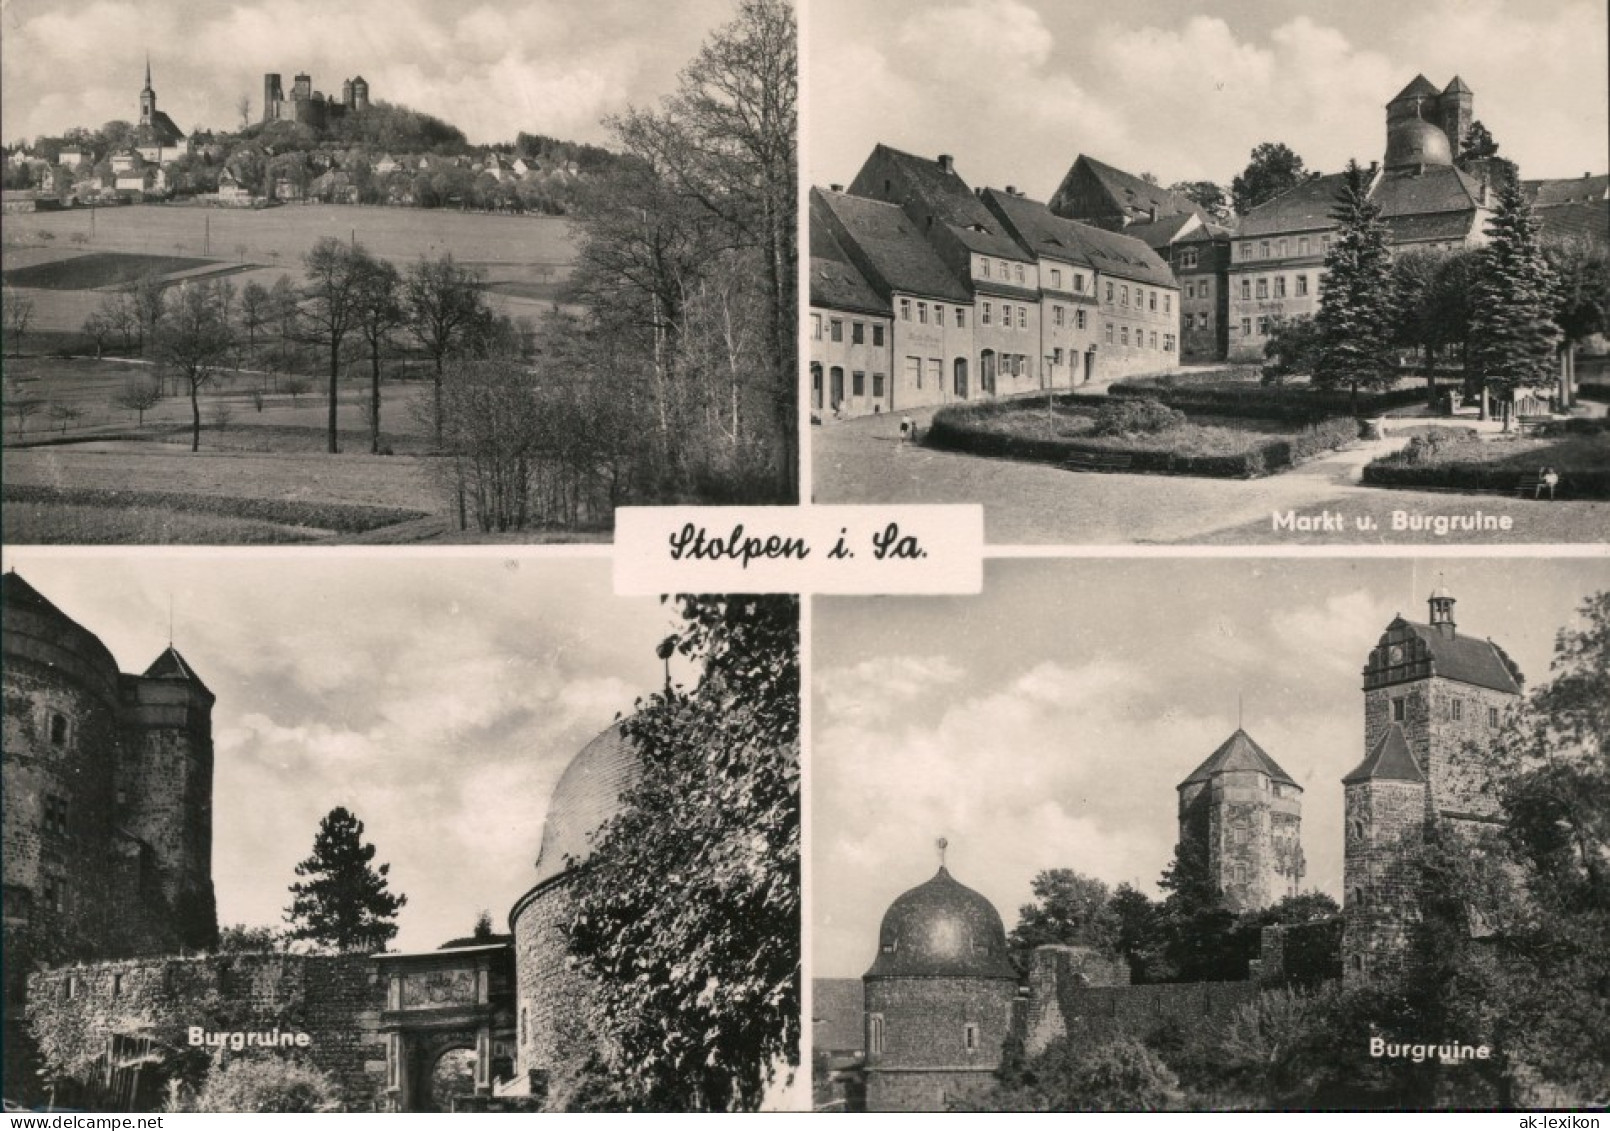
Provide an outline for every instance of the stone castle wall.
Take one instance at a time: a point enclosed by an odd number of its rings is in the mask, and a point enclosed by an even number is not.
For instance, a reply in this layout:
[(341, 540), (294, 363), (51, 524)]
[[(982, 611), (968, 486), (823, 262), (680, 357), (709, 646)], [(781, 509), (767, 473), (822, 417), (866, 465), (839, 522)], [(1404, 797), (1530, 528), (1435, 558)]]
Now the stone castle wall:
[(225, 1050), (221, 1058), (292, 1056), (320, 1069), (336, 1082), (347, 1110), (372, 1110), (385, 1106), (386, 1042), (378, 1028), (387, 990), (370, 955), (246, 954), (134, 960), (54, 968), (32, 974), (28, 980), (28, 1020), (48, 1065), (52, 1052), (96, 1056), (113, 1035), (152, 1035), (165, 1064), (205, 1062), (214, 1050), (188, 1044), (192, 1025), (214, 1032), (282, 1030), (309, 1034), (307, 1048)]
[[(1003, 1046), (1013, 1027), (1017, 988), (1016, 980), (934, 976), (866, 979), (865, 1004), (869, 1027), (874, 1016), (882, 1017), (882, 1050), (869, 1039), (867, 1045), (868, 1069), (933, 1071), (943, 1069), (992, 1071), (1000, 1062)], [(972, 1027), (974, 1048), (967, 1048), (968, 1026)]]
[(1263, 986), (1257, 981), (1135, 985), (1086, 988), (1062, 992), (1062, 1011), (1068, 1040), (1080, 1043), (1106, 1042), (1121, 1038), (1141, 1040), (1163, 1025), (1193, 1028), (1224, 1025), (1240, 1006), (1255, 1001)]

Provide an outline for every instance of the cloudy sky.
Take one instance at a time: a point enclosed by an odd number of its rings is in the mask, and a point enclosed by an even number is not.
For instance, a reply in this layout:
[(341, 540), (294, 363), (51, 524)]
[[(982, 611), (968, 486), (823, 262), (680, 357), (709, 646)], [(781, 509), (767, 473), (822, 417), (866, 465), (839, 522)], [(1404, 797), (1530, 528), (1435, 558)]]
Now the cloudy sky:
[(1069, 0), (813, 0), (808, 4), (806, 168), (814, 184), (848, 183), (877, 141), (922, 155), (953, 154), (962, 177), (974, 186), (1014, 184), (1035, 198), (1047, 199), (1080, 151), (1135, 173), (1151, 170), (1165, 183), (1198, 177), (1228, 184), (1261, 141), (1285, 141), (1313, 168), (1334, 172), (1355, 156), (1366, 163), (1384, 154), (1384, 104), (1421, 71), (1441, 89), (1457, 72), (1475, 92), (1474, 112), (1528, 177), (1568, 177), (1607, 170), (1607, 18), (1604, 0), (1373, 0), (1130, 0), (1122, 4)]
[(672, 612), (653, 598), (614, 598), (607, 557), (536, 561), (462, 556), (332, 558), (310, 554), (246, 556), (87, 556), (11, 547), (4, 562), (107, 645), (124, 671), (141, 672), (166, 647), (170, 596), (176, 646), (215, 695), (214, 879), (221, 923), (280, 924), (295, 864), (309, 855), (319, 820), (334, 806), (346, 806), (363, 820), (379, 861), (390, 862), (392, 889), (407, 894), (397, 946), (428, 950), (471, 929), (478, 911), (487, 908), (502, 931), (511, 905), (529, 887), (549, 796), (566, 763), (582, 746), (664, 678), (653, 649), (673, 624)]
[(936, 837), (949, 838), (948, 866), (957, 879), (990, 897), (1010, 929), (1038, 871), (1067, 866), (1115, 885), (1125, 880), (1151, 893), (1177, 838), (1175, 786), (1236, 729), (1240, 695), (1247, 732), (1303, 787), (1303, 838), (1310, 886), (1341, 896), (1342, 777), (1364, 758), (1359, 670), (1395, 613), (1424, 622), (1427, 596), (1441, 571), (1455, 597), (1459, 630), (1497, 639), (1520, 665), (1531, 686), (1547, 677), (1556, 632), (1594, 590), (1610, 587), (1610, 561), (1314, 559), (1299, 560), (1149, 560), (989, 561), (983, 596), (943, 598), (821, 598), (814, 603), (812, 952), (817, 976), (859, 977), (871, 962), (881, 915), (895, 896), (933, 876)]
[(5, 0), (0, 6), (1, 137), (7, 142), (118, 119), (136, 120), (146, 54), (150, 55), (158, 104), (185, 130), (237, 126), (237, 99), (249, 94), (255, 118), (260, 115), (264, 72), (279, 72), (287, 91), (299, 70), (312, 74), (315, 88), (338, 95), (343, 79), (360, 74), (370, 83), (371, 97), (429, 112), (461, 128), (472, 142), (512, 141), (519, 130), (597, 144), (610, 140), (599, 119), (632, 105), (650, 105), (673, 89), (677, 72), (693, 57), (709, 31), (733, 18), (734, 0), (682, 0), (660, 4), (634, 0), (523, 0), (518, 5), (465, 0), (84, 0)]

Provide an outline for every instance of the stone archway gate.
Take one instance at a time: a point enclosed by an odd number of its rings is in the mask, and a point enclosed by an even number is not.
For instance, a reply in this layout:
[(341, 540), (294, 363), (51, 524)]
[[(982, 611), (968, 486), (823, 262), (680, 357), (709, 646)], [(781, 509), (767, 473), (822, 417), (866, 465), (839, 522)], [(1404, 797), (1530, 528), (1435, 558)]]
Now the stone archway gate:
[(475, 1095), (491, 1096), (495, 1082), (513, 1075), (514, 1043), (514, 961), (512, 944), (501, 941), (420, 953), (375, 955), (375, 961), (386, 984), (386, 1005), (380, 1016), (379, 1029), (386, 1039), (386, 1093), (395, 1111), (419, 1111), (427, 1108), (432, 1067), (443, 1053), (459, 1048), (475, 1050)]

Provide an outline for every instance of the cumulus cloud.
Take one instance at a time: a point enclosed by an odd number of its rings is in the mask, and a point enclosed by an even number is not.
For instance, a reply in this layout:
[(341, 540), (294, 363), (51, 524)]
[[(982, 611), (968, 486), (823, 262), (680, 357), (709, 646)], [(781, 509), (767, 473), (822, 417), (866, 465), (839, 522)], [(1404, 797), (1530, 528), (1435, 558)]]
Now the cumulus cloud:
[[(1606, 14), (1602, 4), (1569, 1), (1545, 7), (1508, 0), (1445, 0), (1414, 6), (1371, 3), (1283, 8), (1209, 3), (1181, 18), (1177, 7), (1152, 4), (1094, 14), (1041, 0), (959, 0), (940, 4), (890, 3), (876, 17), (849, 0), (820, 0), (811, 10), (811, 176), (816, 182), (848, 181), (877, 140), (923, 154), (952, 153), (971, 184), (1020, 184), (1032, 195), (1047, 198), (1079, 152), (1170, 181), (1203, 178), (1229, 183), (1261, 141), (1285, 141), (1313, 168), (1335, 170), (1353, 156), (1367, 162), (1384, 151), (1384, 103), (1420, 71), (1441, 86), (1458, 73), (1476, 90), (1476, 113), (1530, 176), (1562, 176), (1606, 167)], [(1536, 72), (1539, 59), (1549, 60), (1546, 77)]]

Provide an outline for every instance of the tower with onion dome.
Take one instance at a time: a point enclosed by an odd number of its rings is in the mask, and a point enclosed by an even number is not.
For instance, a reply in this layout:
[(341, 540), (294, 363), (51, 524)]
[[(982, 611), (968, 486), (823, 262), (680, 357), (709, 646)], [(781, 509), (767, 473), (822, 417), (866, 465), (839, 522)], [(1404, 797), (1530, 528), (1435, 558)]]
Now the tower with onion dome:
[(955, 880), (942, 862), (933, 878), (899, 896), (882, 917), (876, 958), (864, 977), (866, 1106), (868, 1111), (944, 1111), (955, 1098), (992, 1086), (1005, 1043), (1018, 1023), (1019, 976), (1009, 960), (1003, 919), (987, 898)]

